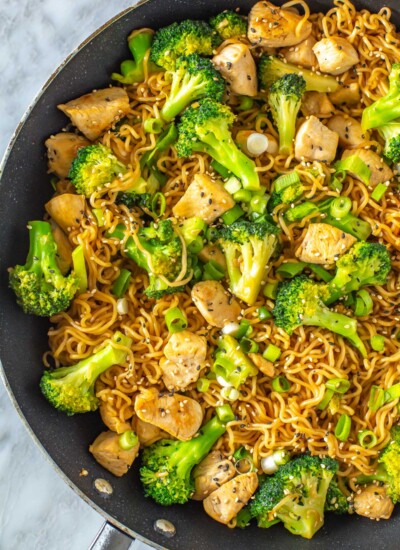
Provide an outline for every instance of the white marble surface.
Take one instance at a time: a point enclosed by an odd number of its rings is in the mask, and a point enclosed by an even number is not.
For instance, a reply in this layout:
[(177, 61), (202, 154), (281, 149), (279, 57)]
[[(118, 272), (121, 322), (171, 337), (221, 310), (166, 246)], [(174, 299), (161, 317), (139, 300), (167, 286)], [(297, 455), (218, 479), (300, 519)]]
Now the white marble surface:
[[(101, 516), (80, 499), (58, 476), (29, 437), (12, 406), (0, 380), (0, 550), (86, 550), (104, 521)], [(2, 82), (0, 88), (0, 155), (1, 157), (20, 118), (51, 73), (73, 49), (97, 28), (120, 11), (136, 3), (135, 0), (119, 0), (115, 2), (108, 0), (0, 0), (0, 72)], [(145, 550), (148, 546), (135, 542), (131, 548)]]

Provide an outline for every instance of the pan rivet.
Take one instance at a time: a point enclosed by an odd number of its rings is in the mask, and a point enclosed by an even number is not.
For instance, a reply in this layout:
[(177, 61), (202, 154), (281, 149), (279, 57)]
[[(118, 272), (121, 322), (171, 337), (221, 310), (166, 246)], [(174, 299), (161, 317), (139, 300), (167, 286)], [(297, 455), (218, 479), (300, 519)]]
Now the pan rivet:
[(173, 537), (176, 533), (176, 529), (174, 525), (169, 521), (165, 519), (159, 519), (154, 522), (154, 530), (159, 533), (169, 538)]
[(113, 489), (110, 483), (106, 480), (102, 478), (96, 478), (94, 482), (94, 486), (97, 491), (103, 496), (109, 496), (113, 493)]

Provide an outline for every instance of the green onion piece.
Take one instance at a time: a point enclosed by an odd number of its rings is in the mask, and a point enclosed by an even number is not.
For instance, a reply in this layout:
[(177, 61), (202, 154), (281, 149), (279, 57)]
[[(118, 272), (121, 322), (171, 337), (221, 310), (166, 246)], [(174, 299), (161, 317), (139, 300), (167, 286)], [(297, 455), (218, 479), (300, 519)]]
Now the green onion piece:
[(376, 445), (377, 443), (377, 438), (373, 431), (369, 430), (362, 430), (358, 432), (357, 437), (360, 444), (363, 448), (370, 449)]
[(244, 215), (244, 212), (241, 207), (237, 204), (235, 206), (223, 214), (221, 217), (225, 225), (230, 225)]
[(283, 263), (276, 269), (276, 273), (280, 275), (285, 278), (292, 278), (301, 273), (306, 266), (307, 264), (303, 262), (286, 262), (288, 263)]
[(290, 389), (290, 384), (288, 380), (283, 376), (278, 376), (272, 380), (272, 386), (273, 390), (279, 393), (285, 393), (289, 391)]
[(221, 175), (224, 179), (228, 178), (231, 176), (231, 172), (227, 169), (221, 164), (215, 160), (213, 160), (210, 164), (210, 165), (214, 171)]
[(194, 239), (187, 247), (188, 251), (192, 254), (197, 254), (202, 250), (204, 246), (204, 242), (203, 238), (199, 235), (194, 238)]
[(112, 287), (112, 291), (114, 295), (118, 298), (123, 297), (129, 287), (129, 283), (131, 278), (131, 272), (126, 269), (121, 269), (118, 277), (115, 281)]
[(80, 294), (84, 293), (88, 287), (88, 280), (85, 260), (84, 253), (83, 245), (79, 245), (73, 250), (72, 255), (73, 270), (79, 282), (77, 293)]
[(355, 297), (354, 292), (351, 292), (344, 298), (343, 303), (346, 307), (350, 307), (354, 305), (355, 305)]
[(351, 199), (348, 197), (336, 197), (332, 202), (330, 206), (330, 214), (332, 217), (340, 219), (350, 212), (352, 205)]
[(282, 352), (281, 349), (273, 344), (269, 344), (266, 348), (263, 353), (263, 357), (267, 360), (271, 362), (273, 362), (277, 361), (280, 357)]
[(266, 209), (268, 201), (268, 197), (266, 196), (255, 195), (251, 198), (250, 203), (250, 207), (252, 211), (260, 215), (264, 213)]
[(233, 199), (237, 202), (242, 202), (249, 203), (251, 200), (253, 196), (252, 192), (248, 190), (242, 189), (237, 190), (233, 195)]
[(388, 188), (384, 183), (379, 183), (372, 192), (370, 196), (374, 201), (379, 202), (385, 194), (387, 192)]
[(212, 381), (206, 378), (202, 377), (197, 380), (197, 382), (196, 387), (199, 392), (203, 393), (207, 392), (210, 386), (211, 382)]
[(331, 274), (321, 266), (316, 264), (308, 263), (305, 265), (316, 275), (322, 280), (327, 283), (331, 281), (333, 277), (333, 275)]
[(233, 459), (234, 458), (237, 460), (241, 460), (248, 457), (250, 454), (248, 450), (243, 446), (240, 446), (235, 452), (233, 455)]
[(239, 98), (240, 104), (235, 108), (239, 111), (241, 111), (250, 110), (253, 106), (253, 99), (250, 97), (241, 95)]
[(234, 420), (235, 416), (230, 405), (228, 404), (224, 404), (224, 405), (216, 407), (216, 413), (218, 417), (222, 423), (226, 423)]
[(239, 324), (239, 327), (236, 333), (235, 338), (239, 340), (244, 337), (246, 336), (250, 336), (252, 334), (253, 330), (253, 329), (250, 323), (247, 319), (242, 319)]
[(385, 400), (385, 391), (381, 388), (375, 385), (374, 384), (371, 388), (368, 404), (369, 409), (373, 412), (375, 412), (384, 404)]
[(125, 232), (126, 228), (124, 224), (120, 223), (115, 228), (112, 232), (108, 231), (104, 234), (108, 238), (114, 238), (122, 241), (125, 236)]
[(129, 450), (136, 446), (138, 444), (139, 440), (137, 435), (131, 430), (127, 430), (121, 434), (118, 441), (119, 443), (120, 448), (124, 450)]
[(205, 232), (205, 236), (208, 242), (215, 242), (218, 238), (218, 232), (217, 228), (213, 227), (208, 227)]
[(157, 217), (161, 217), (165, 212), (166, 208), (166, 197), (160, 192), (156, 192), (152, 198), (151, 203), (151, 210)]
[(92, 212), (96, 219), (98, 227), (103, 227), (105, 223), (104, 214), (102, 209), (100, 208), (96, 208), (92, 210)]
[(371, 176), (371, 171), (367, 165), (358, 155), (352, 155), (335, 163), (335, 167), (336, 171), (342, 171), (351, 172), (357, 175), (365, 184), (369, 184)]
[(203, 271), (203, 280), (214, 280), (218, 281), (223, 279), (225, 277), (225, 273), (223, 269), (220, 264), (213, 260), (211, 260), (204, 264)]
[(192, 269), (193, 273), (193, 281), (199, 281), (201, 280), (203, 275), (203, 271), (201, 267), (199, 265), (195, 265)]
[(334, 431), (335, 436), (341, 441), (346, 441), (348, 438), (350, 433), (351, 427), (352, 422), (350, 417), (346, 414), (342, 414), (339, 419)]
[(186, 329), (188, 325), (187, 319), (184, 313), (177, 307), (173, 307), (168, 309), (165, 314), (165, 319), (168, 330), (171, 334), (177, 333), (182, 331)]
[(344, 180), (346, 176), (346, 172), (343, 170), (339, 170), (341, 171), (336, 171), (333, 175), (329, 185), (330, 188), (335, 191), (340, 193), (342, 191), (343, 185)]
[(277, 295), (278, 283), (276, 282), (274, 283), (268, 283), (264, 286), (263, 291), (264, 296), (273, 300), (275, 300), (275, 299)]
[(385, 402), (388, 402), (400, 397), (400, 383), (399, 383), (392, 386), (385, 391)]
[(371, 337), (370, 342), (372, 349), (376, 351), (380, 352), (384, 350), (385, 344), (384, 337), (380, 335), (375, 335)]
[(220, 392), (223, 399), (230, 401), (236, 401), (238, 399), (240, 395), (238, 390), (232, 386), (226, 386), (228, 387), (223, 387)]
[(271, 318), (272, 317), (272, 313), (268, 310), (266, 306), (260, 306), (262, 307), (258, 308), (257, 313), (260, 321), (263, 321)]
[(333, 396), (335, 392), (334, 391), (330, 389), (326, 389), (322, 400), (321, 401), (318, 405), (318, 409), (321, 410), (325, 410), (327, 407)]
[(155, 134), (160, 134), (163, 129), (163, 122), (161, 119), (149, 118), (144, 121), (143, 127), (145, 132)]
[(274, 189), (276, 192), (279, 192), (294, 184), (296, 184), (300, 182), (300, 178), (297, 172), (296, 171), (292, 171), (292, 172), (279, 176), (273, 183)]
[(328, 380), (325, 385), (327, 389), (333, 390), (335, 393), (344, 394), (349, 390), (350, 386), (350, 381), (346, 379), (342, 378), (335, 378)]
[(319, 212), (319, 209), (317, 205), (310, 201), (307, 201), (288, 209), (285, 214), (285, 217), (289, 223), (296, 221), (301, 220), (308, 216)]
[(224, 184), (224, 188), (232, 195), (233, 195), (242, 189), (242, 185), (239, 179), (234, 176), (231, 176)]
[(251, 339), (244, 337), (240, 340), (240, 346), (243, 352), (246, 353), (257, 353), (259, 349), (259, 347), (258, 343)]
[(367, 315), (371, 313), (373, 309), (373, 302), (371, 297), (369, 293), (365, 289), (361, 289), (361, 290), (357, 292), (355, 300), (354, 313), (357, 316), (363, 316)]

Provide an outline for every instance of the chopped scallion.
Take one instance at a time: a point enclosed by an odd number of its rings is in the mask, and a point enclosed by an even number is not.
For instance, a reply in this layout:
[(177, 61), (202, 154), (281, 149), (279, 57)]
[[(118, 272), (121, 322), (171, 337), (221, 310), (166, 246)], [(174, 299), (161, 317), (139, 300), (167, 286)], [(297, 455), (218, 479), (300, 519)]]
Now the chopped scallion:
[(369, 430), (362, 430), (358, 432), (357, 437), (360, 444), (363, 448), (370, 449), (376, 445), (377, 443), (377, 438), (373, 431)]
[(79, 245), (73, 250), (72, 255), (73, 270), (79, 282), (77, 293), (80, 294), (84, 293), (88, 287), (88, 280), (85, 259), (83, 245)]
[(165, 314), (165, 319), (168, 330), (171, 334), (177, 333), (182, 331), (186, 329), (188, 325), (187, 319), (184, 313), (177, 307), (173, 307), (168, 309)]
[(122, 298), (126, 292), (128, 288), (131, 277), (131, 272), (126, 269), (121, 269), (119, 275), (112, 286), (112, 290), (113, 294), (119, 298)]
[(279, 176), (273, 183), (274, 189), (277, 193), (291, 186), (300, 182), (300, 178), (297, 172), (296, 171), (292, 171), (292, 172)]
[(267, 360), (271, 362), (273, 362), (277, 361), (280, 357), (282, 352), (281, 349), (273, 344), (269, 344), (266, 348), (263, 353), (263, 357)]
[(237, 204), (235, 206), (223, 214), (221, 217), (225, 225), (230, 225), (244, 215), (244, 212), (241, 207)]
[(153, 118), (149, 118), (144, 121), (143, 127), (145, 132), (147, 133), (158, 134), (162, 132), (163, 128), (163, 121), (160, 119)]
[(276, 296), (277, 296), (278, 282), (274, 282), (276, 283), (268, 283), (264, 286), (263, 291), (264, 296), (273, 300), (275, 300)]
[(100, 208), (96, 208), (92, 210), (92, 212), (96, 219), (98, 227), (103, 227), (105, 223), (104, 214), (102, 209)]
[(334, 432), (335, 436), (341, 441), (347, 441), (348, 438), (350, 434), (352, 422), (350, 417), (346, 414), (342, 414), (339, 419), (336, 425)]
[(213, 260), (211, 260), (204, 264), (203, 271), (203, 280), (220, 280), (224, 278), (225, 277), (225, 273), (223, 269), (220, 264)]
[(335, 167), (336, 171), (342, 171), (351, 172), (357, 175), (365, 184), (369, 184), (371, 176), (371, 171), (365, 162), (357, 155), (351, 155), (344, 159), (340, 160), (336, 162)]
[(131, 430), (127, 430), (121, 434), (118, 441), (119, 443), (120, 448), (124, 450), (129, 450), (136, 446), (138, 444), (139, 440), (137, 435)]
[(268, 310), (266, 306), (260, 306), (262, 307), (258, 308), (257, 313), (260, 321), (263, 321), (271, 318), (272, 317), (272, 313)]
[(350, 197), (337, 197), (331, 202), (330, 209), (330, 215), (335, 218), (341, 219), (350, 212), (352, 207), (352, 203)]
[(371, 199), (372, 199), (377, 202), (378, 202), (382, 199), (386, 192), (387, 192), (388, 188), (384, 183), (379, 183), (374, 189), (371, 194)]
[(243, 352), (246, 353), (257, 353), (259, 349), (259, 347), (258, 343), (251, 339), (244, 337), (240, 340), (240, 346)]
[(350, 386), (350, 381), (346, 379), (342, 378), (335, 378), (328, 380), (325, 385), (326, 387), (327, 388), (335, 392), (335, 393), (344, 394), (349, 390)]
[(197, 380), (197, 382), (196, 387), (199, 392), (203, 393), (207, 392), (211, 383), (211, 380), (202, 377)]
[(291, 386), (290, 387), (290, 382), (283, 376), (278, 376), (272, 380), (272, 386), (273, 390), (279, 393), (285, 393), (289, 391)]
[(221, 422), (226, 423), (234, 420), (235, 416), (230, 405), (228, 404), (223, 404), (225, 405), (215, 407), (216, 413)]
[(375, 335), (371, 337), (370, 342), (372, 349), (376, 351), (381, 352), (384, 350), (385, 344), (384, 337), (381, 335)]

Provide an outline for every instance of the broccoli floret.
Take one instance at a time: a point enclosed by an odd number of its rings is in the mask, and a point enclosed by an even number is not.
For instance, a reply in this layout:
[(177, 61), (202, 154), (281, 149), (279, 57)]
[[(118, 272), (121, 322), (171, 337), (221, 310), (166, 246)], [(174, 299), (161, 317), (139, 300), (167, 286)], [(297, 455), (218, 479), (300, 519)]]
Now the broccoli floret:
[(217, 71), (211, 61), (194, 53), (183, 57), (178, 58), (175, 69), (172, 74), (172, 80), (170, 93), (161, 111), (161, 115), (165, 120), (170, 121), (173, 119), (189, 105), (196, 100), (206, 97), (212, 98), (216, 101), (221, 101), (223, 97), (225, 89), (225, 82), (219, 71)]
[(18, 304), (22, 307), (25, 313), (40, 316), (49, 317), (67, 309), (78, 288), (79, 282), (77, 277), (73, 273), (68, 276), (62, 274), (57, 263), (57, 246), (54, 240), (49, 223), (42, 221), (33, 221), (28, 223), (30, 244), (29, 251), (25, 265), (18, 265), (10, 270), (9, 280), (10, 286), (16, 295)]
[[(142, 29), (138, 30), (134, 30), (128, 37), (128, 46), (134, 60), (127, 60), (122, 62), (120, 68), (122, 74), (112, 73), (111, 78), (125, 84), (131, 84), (145, 81), (144, 80), (145, 75), (144, 70), (144, 59), (151, 46), (153, 38), (153, 31), (146, 29)], [(149, 61), (147, 69), (149, 73), (160, 71), (160, 68)]]
[(295, 136), (297, 115), (301, 106), (301, 102), (306, 86), (305, 79), (301, 76), (294, 74), (286, 74), (273, 83), (270, 89), (268, 100), (272, 115), (279, 134), (279, 151), (281, 154), (290, 155), (293, 149), (293, 141)]
[(127, 354), (126, 350), (116, 348), (113, 344), (129, 348), (133, 340), (116, 331), (110, 342), (94, 354), (78, 362), (77, 364), (45, 371), (40, 382), (40, 387), (43, 394), (53, 407), (69, 415), (93, 411), (98, 408), (99, 402), (95, 394), (95, 383), (98, 377), (109, 368), (117, 364), (121, 365), (125, 362)]
[(279, 229), (266, 221), (254, 222), (239, 220), (230, 225), (221, 227), (219, 231), (219, 240), (225, 255), (230, 282), (230, 287), (233, 294), (251, 306), (257, 298), (268, 267), (268, 262), (274, 252), (278, 242)]
[(251, 516), (257, 519), (259, 527), (270, 527), (278, 520), (282, 521), (285, 527), (293, 534), (311, 539), (324, 523), (324, 507), (329, 486), (338, 469), (338, 462), (328, 457), (322, 459), (314, 456), (303, 455), (294, 458), (284, 465), (272, 476), (268, 476), (261, 480), (259, 488), (249, 506)]
[(260, 58), (258, 69), (258, 75), (261, 89), (269, 90), (274, 82), (286, 74), (294, 74), (301, 75), (306, 82), (306, 91), (333, 92), (338, 89), (339, 85), (334, 76), (319, 75), (312, 71), (286, 62), (275, 56), (264, 55)]
[(258, 370), (254, 364), (246, 354), (241, 349), (237, 340), (229, 335), (223, 335), (218, 341), (218, 349), (216, 360), (212, 368), (216, 375), (221, 377), (230, 385), (238, 388), (245, 382), (247, 378), (258, 375)]
[(147, 182), (141, 176), (135, 183), (132, 187), (127, 190), (118, 193), (116, 199), (116, 204), (122, 204), (130, 208), (137, 206), (150, 209), (151, 205), (151, 201), (152, 195), (149, 191), (149, 187)]
[(297, 182), (286, 187), (279, 191), (274, 190), (268, 202), (267, 207), (270, 214), (279, 204), (293, 204), (297, 199), (301, 197), (304, 191), (304, 188), (301, 182)]
[(392, 65), (391, 71), (389, 75), (389, 89), (388, 94), (382, 97), (363, 110), (362, 117), (362, 125), (363, 129), (368, 129), (383, 126), (392, 121), (400, 117), (400, 62)]
[(140, 470), (140, 477), (143, 484), (146, 496), (150, 496), (158, 503), (165, 506), (176, 504), (183, 504), (187, 502), (194, 491), (194, 483), (191, 477), (191, 470), (204, 459), (218, 439), (226, 432), (225, 424), (216, 416), (201, 428), (200, 434), (189, 441), (180, 441), (164, 439), (155, 443), (144, 450), (142, 458), (142, 466)]
[(213, 30), (206, 22), (202, 21), (185, 20), (179, 23), (175, 22), (168, 26), (157, 31), (154, 37), (151, 49), (150, 59), (158, 65), (168, 70), (174, 70), (177, 59), (182, 56), (196, 53), (200, 55), (211, 56), (214, 49), (220, 41), (217, 35)]
[(79, 149), (76, 157), (73, 161), (68, 176), (78, 193), (82, 194), (89, 198), (95, 190), (103, 187), (108, 183), (113, 181), (118, 175), (126, 173), (127, 169), (125, 165), (117, 159), (109, 148), (101, 144), (93, 144)]
[(359, 289), (366, 285), (380, 285), (385, 284), (389, 273), (391, 269), (391, 262), (390, 255), (387, 249), (383, 244), (360, 241), (354, 244), (349, 251), (339, 258), (336, 264), (337, 271), (334, 277), (329, 283), (328, 287), (330, 292), (330, 298), (324, 303), (329, 304), (335, 301), (341, 297)]
[(247, 31), (247, 25), (246, 21), (242, 16), (235, 12), (230, 10), (226, 10), (210, 19), (210, 25), (220, 36), (224, 40), (238, 36), (246, 35)]
[(324, 303), (329, 298), (329, 290), (326, 284), (317, 283), (304, 275), (300, 275), (290, 280), (285, 281), (279, 285), (273, 313), (276, 325), (290, 335), (298, 327), (302, 325), (323, 327), (348, 339), (363, 357), (367, 356), (366, 348), (357, 333), (357, 320), (329, 310)]
[(325, 512), (333, 512), (337, 514), (345, 514), (350, 512), (350, 504), (345, 494), (341, 490), (338, 484), (336, 477), (334, 477), (331, 482), (328, 489), (325, 505)]
[(378, 128), (379, 132), (385, 141), (385, 145), (383, 153), (388, 159), (394, 163), (400, 163), (400, 121), (395, 121), (384, 125)]

